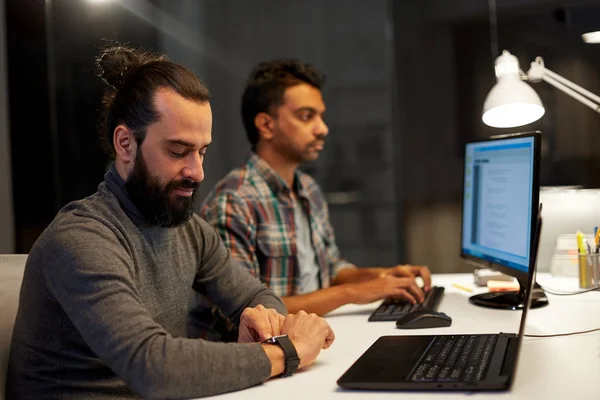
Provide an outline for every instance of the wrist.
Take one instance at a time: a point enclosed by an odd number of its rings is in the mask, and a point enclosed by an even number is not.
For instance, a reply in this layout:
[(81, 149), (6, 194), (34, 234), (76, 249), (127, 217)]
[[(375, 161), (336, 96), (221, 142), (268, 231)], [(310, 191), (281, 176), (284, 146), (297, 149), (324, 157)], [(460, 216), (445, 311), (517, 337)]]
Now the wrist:
[(271, 370), (270, 377), (277, 376), (283, 374), (285, 367), (285, 357), (283, 351), (279, 346), (272, 344), (268, 344), (262, 343), (261, 345), (267, 356), (271, 364)]
[(343, 285), (343, 296), (344, 298), (349, 300), (348, 303), (354, 303), (357, 301), (358, 297), (358, 293), (360, 292), (360, 288), (356, 286), (358, 286), (358, 284), (353, 283), (350, 283)]
[[(282, 374), (284, 377), (289, 376), (296, 372), (300, 364), (300, 359), (297, 352), (296, 348), (286, 333), (282, 335), (276, 335), (266, 340), (261, 344), (271, 344), (279, 346), (283, 353), (284, 363), (284, 369)], [(272, 373), (276, 372), (272, 367)]]

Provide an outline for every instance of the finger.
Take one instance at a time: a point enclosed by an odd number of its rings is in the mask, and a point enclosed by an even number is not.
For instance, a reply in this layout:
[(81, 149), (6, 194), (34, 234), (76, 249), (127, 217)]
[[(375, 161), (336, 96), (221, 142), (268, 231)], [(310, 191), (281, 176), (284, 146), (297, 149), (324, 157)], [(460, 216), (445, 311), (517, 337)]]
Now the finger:
[(415, 278), (415, 275), (411, 267), (406, 265), (399, 265), (397, 268), (399, 272), (398, 275), (399, 276)]
[(335, 340), (335, 334), (329, 325), (328, 323), (327, 326), (327, 334), (325, 338), (324, 344), (323, 344), (322, 348), (325, 349), (329, 348), (333, 343)]
[(414, 272), (413, 272), (411, 267), (408, 265), (397, 265), (394, 267), (390, 268), (389, 274), (398, 278), (402, 277), (405, 278), (414, 278), (415, 276)]
[(412, 279), (409, 283), (404, 285), (404, 288), (421, 304), (424, 300), (424, 294), (421, 288), (419, 287), (414, 279)]
[(407, 300), (412, 304), (416, 304), (417, 303), (417, 299), (407, 290), (403, 288), (397, 288), (394, 297), (401, 298), (403, 298)]
[(282, 335), (283, 333), (283, 328), (285, 321), (285, 317), (283, 315), (279, 314), (278, 313), (279, 325), (279, 330)]
[(261, 312), (257, 309), (251, 309), (247, 314), (246, 323), (251, 333), (254, 337), (256, 341), (263, 341), (272, 337), (271, 331), (271, 327), (268, 316), (269, 313)]
[(388, 275), (392, 276), (397, 277), (405, 276), (406, 272), (402, 265), (396, 265), (396, 266), (389, 268), (385, 269), (385, 271), (384, 275)]
[(269, 332), (272, 336), (280, 335), (281, 333), (281, 328), (280, 324), (279, 315), (275, 310), (269, 310), (268, 317), (270, 327)]
[(427, 291), (431, 288), (431, 274), (427, 266), (420, 266), (418, 267), (417, 268), (417, 274), (421, 276), (423, 280), (424, 284), (424, 290)]
[(296, 317), (292, 314), (288, 314), (285, 318), (282, 329), (281, 330), (282, 334), (289, 334), (295, 318)]

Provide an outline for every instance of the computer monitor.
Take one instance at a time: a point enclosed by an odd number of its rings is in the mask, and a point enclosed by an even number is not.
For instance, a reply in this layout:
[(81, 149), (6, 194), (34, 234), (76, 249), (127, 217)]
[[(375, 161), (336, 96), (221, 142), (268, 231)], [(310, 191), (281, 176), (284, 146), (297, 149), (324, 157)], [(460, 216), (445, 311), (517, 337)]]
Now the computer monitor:
[[(489, 267), (516, 278), (521, 288), (518, 292), (495, 292), (479, 294), (470, 298), (471, 303), (486, 307), (518, 310), (524, 307), (524, 291), (527, 286), (531, 258), (535, 257), (532, 249), (538, 212), (539, 194), (540, 132), (528, 132), (494, 137), (487, 140), (467, 143), (465, 150), (462, 221), (461, 256), (476, 263), (480, 267)], [(543, 293), (532, 299), (532, 308), (548, 304)]]

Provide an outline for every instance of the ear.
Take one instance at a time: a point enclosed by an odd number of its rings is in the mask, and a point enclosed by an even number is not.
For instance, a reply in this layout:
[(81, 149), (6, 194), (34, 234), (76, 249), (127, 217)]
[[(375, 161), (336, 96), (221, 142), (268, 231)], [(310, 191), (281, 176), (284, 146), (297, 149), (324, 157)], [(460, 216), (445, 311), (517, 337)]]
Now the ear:
[(133, 132), (128, 128), (124, 125), (118, 125), (115, 129), (113, 135), (113, 144), (116, 154), (117, 159), (119, 159), (125, 164), (133, 163), (135, 159), (137, 151), (137, 143), (134, 136)]
[(272, 116), (265, 112), (261, 112), (256, 115), (254, 119), (254, 122), (259, 134), (259, 138), (262, 138), (268, 141), (272, 139), (274, 134), (274, 120)]

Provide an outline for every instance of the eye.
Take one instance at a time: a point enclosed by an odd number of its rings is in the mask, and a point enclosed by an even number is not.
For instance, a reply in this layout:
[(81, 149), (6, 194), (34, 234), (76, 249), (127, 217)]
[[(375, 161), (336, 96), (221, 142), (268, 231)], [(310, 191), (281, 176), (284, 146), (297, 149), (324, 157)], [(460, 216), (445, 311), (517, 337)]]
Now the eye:
[(304, 111), (300, 113), (300, 116), (299, 116), (302, 121), (310, 121), (314, 116), (314, 112), (310, 111)]
[(170, 150), (169, 152), (172, 157), (177, 158), (181, 158), (185, 157), (188, 153), (188, 151), (176, 151)]

